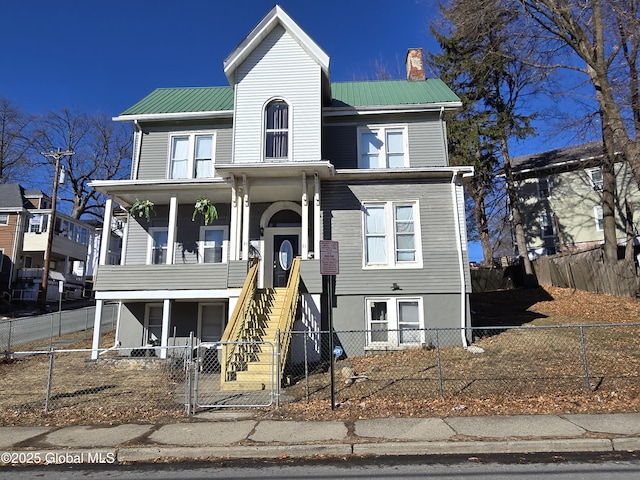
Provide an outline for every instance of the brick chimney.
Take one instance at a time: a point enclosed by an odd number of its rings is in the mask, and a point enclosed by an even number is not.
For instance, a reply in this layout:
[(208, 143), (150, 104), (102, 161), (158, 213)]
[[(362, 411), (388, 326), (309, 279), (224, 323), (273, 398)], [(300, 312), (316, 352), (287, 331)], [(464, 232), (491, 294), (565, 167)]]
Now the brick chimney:
[(425, 72), (423, 64), (423, 53), (422, 48), (412, 48), (408, 50), (406, 58), (407, 81), (414, 82), (421, 81), (425, 81)]

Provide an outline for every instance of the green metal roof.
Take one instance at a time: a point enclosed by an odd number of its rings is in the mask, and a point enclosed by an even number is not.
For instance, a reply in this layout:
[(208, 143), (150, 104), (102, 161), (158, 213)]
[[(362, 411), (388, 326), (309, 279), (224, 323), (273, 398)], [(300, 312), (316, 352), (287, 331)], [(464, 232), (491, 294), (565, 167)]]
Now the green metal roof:
[[(459, 98), (440, 80), (435, 78), (420, 82), (410, 82), (403, 80), (381, 81), (341, 82), (331, 84), (332, 99), (331, 108), (383, 107), (405, 105), (422, 105), (460, 102)], [(199, 87), (195, 88), (158, 88), (121, 114), (121, 116), (224, 111), (232, 111), (234, 98), (232, 87)]]

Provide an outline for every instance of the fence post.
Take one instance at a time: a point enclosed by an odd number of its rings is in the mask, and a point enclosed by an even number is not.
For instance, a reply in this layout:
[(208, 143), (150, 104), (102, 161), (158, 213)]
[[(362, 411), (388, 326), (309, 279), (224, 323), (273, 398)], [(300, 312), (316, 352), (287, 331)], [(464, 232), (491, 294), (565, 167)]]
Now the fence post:
[(187, 415), (190, 416), (192, 408), (192, 385), (191, 381), (192, 375), (193, 355), (193, 351), (194, 333), (190, 332), (188, 344), (187, 349), (188, 347), (186, 358), (185, 372), (186, 376), (185, 407)]
[(85, 341), (87, 340), (87, 336), (89, 319), (89, 308), (85, 309), (85, 326), (84, 331), (85, 333), (84, 338), (85, 336)]
[(276, 364), (275, 380), (276, 378), (275, 408), (278, 409), (280, 408), (280, 366), (281, 344), (281, 333), (279, 327), (276, 332), (276, 353), (275, 357), (276, 359), (275, 366)]
[(443, 383), (442, 367), (440, 354), (439, 335), (439, 329), (436, 329), (435, 332), (436, 355), (437, 363), (438, 376), (439, 388), (439, 395), (442, 400), (444, 398)]
[(50, 350), (49, 368), (48, 377), (46, 394), (45, 407), (45, 412), (49, 412), (49, 404), (51, 391), (52, 381), (53, 370), (54, 356), (54, 350), (51, 345)]
[(13, 320), (11, 320), (7, 323), (9, 323), (8, 332), (7, 349), (7, 353), (11, 351), (11, 337)]
[(305, 378), (305, 397), (308, 404), (309, 401), (309, 378), (308, 355), (308, 351), (307, 342), (311, 334), (310, 326), (308, 331), (304, 333), (304, 340), (303, 344), (304, 348), (304, 356)]
[(584, 376), (585, 382), (585, 387), (587, 391), (590, 391), (590, 387), (588, 367), (588, 362), (586, 352), (586, 343), (584, 335), (584, 325), (579, 326), (581, 345), (581, 349), (583, 365)]

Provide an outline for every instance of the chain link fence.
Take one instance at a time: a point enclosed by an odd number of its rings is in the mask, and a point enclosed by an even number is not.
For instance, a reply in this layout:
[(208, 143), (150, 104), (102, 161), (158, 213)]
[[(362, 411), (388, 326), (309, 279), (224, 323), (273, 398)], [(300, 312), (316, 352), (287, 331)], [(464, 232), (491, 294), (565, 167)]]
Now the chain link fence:
[[(431, 329), (406, 331), (338, 331), (333, 333), (334, 352), (329, 351), (329, 332), (286, 332), (291, 338), (290, 354), (282, 375), (276, 367), (280, 345), (262, 342), (246, 345), (248, 351), (262, 351), (270, 360), (262, 363), (260, 385), (241, 388), (225, 386), (221, 376), (248, 381), (240, 375), (225, 370), (222, 365), (227, 345), (216, 343), (195, 345), (193, 338), (183, 346), (101, 349), (98, 361), (90, 361), (91, 349), (55, 349), (13, 352), (0, 358), (0, 423), (4, 425), (19, 424), (38, 424), (44, 420), (68, 424), (76, 422), (112, 423), (155, 421), (161, 418), (177, 418), (212, 408), (231, 407), (276, 407), (289, 402), (329, 401), (334, 393), (336, 400), (405, 401), (445, 398), (481, 398), (485, 395), (523, 397), (549, 394), (553, 395), (637, 391), (640, 385), (640, 324), (475, 328), (464, 331), (473, 344), (466, 349), (461, 347), (461, 329)], [(388, 343), (421, 342), (416, 348), (389, 348)], [(334, 367), (333, 382), (331, 376), (331, 361)]]
[[(80, 341), (91, 339), (93, 332), (95, 313), (95, 306), (91, 306), (72, 310), (63, 310), (42, 315), (22, 317), (15, 319), (0, 320), (0, 353), (5, 353), (21, 350), (37, 350), (48, 349), (52, 346), (59, 347)], [(103, 333), (114, 329), (117, 318), (117, 304), (107, 303), (102, 306), (101, 332)]]

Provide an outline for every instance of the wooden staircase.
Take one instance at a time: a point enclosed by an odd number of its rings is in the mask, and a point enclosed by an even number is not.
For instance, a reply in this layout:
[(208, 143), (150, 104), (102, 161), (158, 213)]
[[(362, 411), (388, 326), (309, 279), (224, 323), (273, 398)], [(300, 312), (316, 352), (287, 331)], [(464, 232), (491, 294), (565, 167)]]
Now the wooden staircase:
[[(287, 288), (255, 289), (255, 279), (250, 271), (231, 319), (222, 338), (223, 346), (223, 362), (221, 374), (221, 390), (249, 391), (258, 390), (273, 390), (284, 368), (290, 341), (290, 335), (282, 335), (280, 341), (280, 352), (278, 352), (278, 332), (288, 332), (293, 328), (298, 302), (299, 272), (299, 257), (293, 263)], [(278, 363), (278, 353), (282, 360)]]

